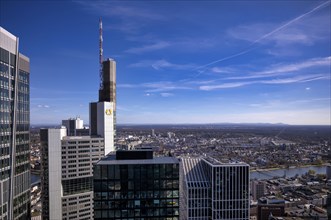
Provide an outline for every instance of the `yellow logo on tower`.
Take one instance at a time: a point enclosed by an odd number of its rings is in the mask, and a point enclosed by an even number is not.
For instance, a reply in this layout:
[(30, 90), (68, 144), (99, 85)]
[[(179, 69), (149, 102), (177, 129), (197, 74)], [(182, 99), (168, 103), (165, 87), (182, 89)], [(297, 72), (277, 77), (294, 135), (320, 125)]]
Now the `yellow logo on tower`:
[(112, 114), (112, 110), (110, 109), (106, 109), (105, 112), (106, 115), (111, 115)]

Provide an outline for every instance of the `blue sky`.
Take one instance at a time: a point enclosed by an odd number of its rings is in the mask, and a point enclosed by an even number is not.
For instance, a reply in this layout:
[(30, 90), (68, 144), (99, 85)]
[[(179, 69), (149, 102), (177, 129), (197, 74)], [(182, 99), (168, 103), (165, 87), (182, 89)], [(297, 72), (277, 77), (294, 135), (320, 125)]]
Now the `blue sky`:
[(220, 123), (224, 122), (249, 123), (331, 124), (330, 111), (330, 55), (331, 51), (330, 28), (330, 1), (147, 1), (6, 1), (0, 1), (0, 18), (1, 26), (20, 38), (20, 51), (31, 59), (31, 124), (59, 124), (62, 119), (79, 116), (88, 124), (88, 102), (97, 101), (99, 80), (98, 71), (98, 22), (100, 16), (103, 21), (104, 57), (114, 58), (117, 63), (117, 123)]

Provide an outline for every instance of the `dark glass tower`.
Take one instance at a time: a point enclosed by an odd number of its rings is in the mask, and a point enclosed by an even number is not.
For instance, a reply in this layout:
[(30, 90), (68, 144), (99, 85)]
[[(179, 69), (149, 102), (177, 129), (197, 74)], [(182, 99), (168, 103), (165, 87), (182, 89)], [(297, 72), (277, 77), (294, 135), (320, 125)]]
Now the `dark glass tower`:
[(29, 79), (30, 71), (29, 58), (23, 55), (18, 52), (18, 38), (13, 35), (0, 26), (0, 116), (0, 135), (1, 133), (0, 145), (0, 219), (30, 219), (30, 161), (29, 134), (30, 116)]
[(116, 103), (116, 63), (115, 61), (111, 59), (106, 59), (108, 60), (103, 61), (102, 73), (103, 75), (102, 88), (99, 89), (99, 102), (111, 102)]
[(117, 151), (115, 155), (111, 155), (99, 161), (94, 168), (94, 220), (108, 219), (179, 219), (179, 160), (173, 157), (157, 157), (153, 158), (153, 152), (146, 150), (137, 150), (133, 151)]

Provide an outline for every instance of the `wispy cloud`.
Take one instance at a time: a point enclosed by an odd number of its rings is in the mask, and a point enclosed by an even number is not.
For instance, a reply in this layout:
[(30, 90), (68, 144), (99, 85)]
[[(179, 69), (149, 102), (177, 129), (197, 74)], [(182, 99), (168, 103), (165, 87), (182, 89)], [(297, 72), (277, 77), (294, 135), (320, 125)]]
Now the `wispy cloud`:
[(283, 29), (275, 28), (273, 31), (269, 32), (272, 27), (277, 27), (277, 24), (269, 23), (259, 23), (239, 26), (228, 30), (227, 33), (232, 38), (246, 41), (251, 42), (251, 45), (260, 44), (267, 44), (272, 43), (274, 47), (281, 47), (288, 46), (292, 44), (298, 44), (309, 45), (314, 44), (315, 41), (325, 39), (328, 32), (330, 32), (327, 28), (320, 28), (324, 26), (329, 26), (328, 16), (316, 16), (316, 18), (306, 19), (304, 23), (299, 22), (296, 24)]
[[(330, 69), (331, 63), (331, 57), (324, 57), (322, 58), (316, 58), (310, 59), (300, 62), (289, 64), (279, 64), (271, 66), (266, 69), (261, 71), (249, 72), (249, 74), (244, 76), (235, 76), (229, 77), (226, 79), (247, 79), (262, 78), (266, 77), (277, 76), (287, 74), (293, 74), (299, 71), (305, 70), (310, 68), (329, 67), (328, 69)], [(239, 72), (242, 73), (242, 71)]]
[(326, 74), (325, 75), (321, 74), (311, 74), (313, 75), (296, 76), (291, 78), (275, 79), (261, 81), (257, 81), (258, 83), (271, 84), (284, 84), (293, 83), (306, 82), (319, 80), (326, 79), (330, 79), (330, 75)]
[(137, 54), (146, 53), (144, 52), (149, 52), (162, 49), (167, 47), (171, 45), (169, 43), (164, 41), (160, 41), (160, 42), (153, 43), (151, 44), (145, 45), (138, 47), (134, 47), (127, 50), (124, 52), (130, 53)]
[[(287, 32), (282, 32), (280, 33), (279, 32), (296, 22), (300, 21), (300, 20), (316, 11), (321, 9), (330, 5), (330, 1), (326, 1), (309, 11), (300, 15), (300, 16), (288, 21), (269, 32), (263, 35), (257, 39), (253, 41), (251, 45), (258, 43), (266, 39), (273, 39), (277, 41), (281, 41), (300, 42), (307, 43), (308, 39), (308, 35), (306, 35), (302, 33), (294, 33), (293, 30), (287, 30)], [(256, 27), (254, 27), (254, 31), (260, 30)], [(277, 33), (279, 33), (280, 34), (276, 35), (275, 34)]]
[(122, 107), (124, 106), (117, 105), (116, 108), (116, 110), (125, 111), (131, 111), (130, 108)]
[(193, 88), (179, 83), (167, 81), (162, 81), (158, 82), (154, 82), (137, 84), (119, 84), (118, 87), (123, 88), (140, 88), (145, 89), (146, 94), (145, 95), (145, 96), (149, 96), (153, 94), (150, 93), (163, 92), (164, 92), (176, 90), (186, 90), (193, 89)]
[(233, 82), (231, 83), (225, 83), (216, 85), (212, 85), (200, 86), (199, 89), (202, 90), (209, 91), (219, 89), (223, 89), (232, 88), (241, 87), (247, 85), (255, 83), (253, 82)]
[(249, 107), (258, 108), (272, 109), (287, 108), (297, 108), (302, 105), (303, 109), (307, 104), (311, 106), (314, 105), (318, 104), (322, 104), (323, 106), (327, 105), (326, 106), (330, 104), (330, 102), (331, 98), (327, 98), (323, 97), (321, 98), (304, 99), (296, 100), (298, 99), (292, 100), (294, 99), (284, 100), (285, 99), (279, 100), (268, 100), (264, 102), (258, 103), (254, 103), (248, 104)]
[[(215, 50), (216, 46), (220, 44), (220, 37), (216, 37), (210, 38), (209, 36), (201, 37), (203, 36), (187, 37), (180, 37), (176, 35), (171, 37), (167, 36), (159, 36), (152, 34), (147, 34), (143, 32), (139, 34), (129, 35), (125, 38), (129, 41), (138, 44), (139, 46), (129, 48), (125, 52), (129, 53), (138, 54), (142, 53), (147, 52), (164, 49), (169, 49), (179, 51), (182, 53), (186, 53), (199, 52), (207, 50)], [(145, 48), (148, 48), (146, 52)]]
[(155, 69), (156, 70), (166, 69), (185, 70), (194, 68), (197, 65), (193, 64), (178, 64), (172, 63), (164, 59), (160, 59), (162, 60), (145, 60), (129, 65), (131, 67), (151, 67)]
[(177, 90), (185, 90), (192, 89), (192, 88), (187, 86), (179, 85), (173, 82), (155, 82), (151, 83), (145, 83), (141, 85), (145, 88), (147, 88), (146, 92), (150, 92), (148, 93), (155, 92), (163, 92)]
[(234, 69), (233, 68), (225, 67), (213, 67), (209, 69), (211, 70), (210, 71), (214, 73), (226, 73), (224, 74), (233, 73), (234, 71)]
[(138, 20), (136, 19), (153, 20), (162, 20), (166, 19), (166, 17), (160, 14), (147, 9), (146, 9), (143, 4), (140, 8), (135, 4), (128, 4), (124, 5), (122, 2), (118, 1), (79, 1), (77, 0), (73, 2), (75, 2), (79, 4), (84, 7), (84, 9), (93, 13), (103, 16), (108, 16), (113, 17), (111, 16), (119, 17), (126, 20), (127, 19), (131, 19)]
[(330, 104), (331, 98), (329, 97), (324, 97), (320, 98), (307, 99), (299, 100), (294, 100), (291, 102), (296, 103), (304, 103), (319, 102), (329, 102)]
[(216, 79), (214, 80), (185, 80), (181, 81), (185, 84), (201, 85), (214, 83), (215, 82), (220, 80), (222, 79)]
[[(248, 26), (244, 27), (242, 26), (237, 29), (229, 30), (228, 33), (233, 36), (239, 38), (249, 39), (251, 42), (246, 48), (238, 52), (220, 59), (215, 60), (204, 65), (198, 67), (197, 69), (203, 69), (211, 65), (231, 59), (245, 54), (257, 48), (259, 43), (263, 42), (267, 39), (273, 38), (275, 40), (292, 41), (293, 38), (297, 40), (293, 42), (298, 42), (298, 38), (303, 42), (308, 42), (307, 37), (302, 34), (286, 32), (283, 32), (277, 36), (273, 36), (277, 33), (287, 28), (297, 22), (317, 11), (330, 5), (330, 1), (326, 1), (314, 8), (307, 12), (300, 15), (295, 18), (288, 21), (263, 34), (263, 31), (259, 31), (259, 29), (256, 29), (256, 24), (254, 24), (250, 27)], [(258, 33), (260, 37), (258, 37), (253, 33)], [(243, 32), (243, 29), (250, 29), (248, 30)], [(326, 28), (319, 24), (319, 27)], [(331, 32), (327, 30), (328, 34)], [(253, 30), (252, 26), (255, 26)], [(312, 31), (308, 29), (307, 31)], [(246, 33), (246, 35), (241, 33)], [(316, 30), (316, 28), (313, 29)]]
[(82, 6), (83, 9), (90, 13), (98, 15), (98, 16), (115, 18), (113, 20), (114, 23), (109, 25), (104, 26), (104, 29), (114, 29), (122, 31), (126, 33), (138, 33), (144, 27), (149, 23), (162, 21), (169, 19), (163, 15), (147, 9), (146, 4), (143, 3), (139, 4), (132, 4), (124, 3), (120, 1), (90, 1), (76, 0), (75, 3)]
[(279, 66), (277, 66), (269, 70), (264, 71), (256, 73), (257, 74), (268, 74), (281, 73), (288, 72), (297, 71), (308, 68), (313, 67), (326, 66), (330, 66), (331, 64), (331, 57), (329, 56), (330, 57), (316, 58), (315, 58), (298, 63), (291, 64)]
[(42, 105), (40, 104), (36, 106), (39, 108), (50, 108), (50, 106), (48, 105)]
[(202, 90), (209, 91), (219, 89), (223, 89), (240, 87), (253, 84), (279, 84), (300, 83), (319, 80), (331, 79), (329, 74), (312, 74), (310, 75), (297, 76), (288, 78), (282, 78), (266, 80), (250, 81), (240, 82), (222, 83), (224, 84), (210, 85), (200, 86), (199, 89)]
[(117, 84), (116, 86), (119, 88), (136, 88), (140, 86), (139, 84)]
[(172, 93), (161, 93), (159, 94), (163, 97), (170, 97), (175, 95)]

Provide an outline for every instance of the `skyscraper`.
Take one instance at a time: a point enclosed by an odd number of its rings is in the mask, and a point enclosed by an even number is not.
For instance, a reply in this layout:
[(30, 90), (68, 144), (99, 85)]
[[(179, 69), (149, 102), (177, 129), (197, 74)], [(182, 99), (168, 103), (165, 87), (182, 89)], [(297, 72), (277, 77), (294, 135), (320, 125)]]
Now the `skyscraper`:
[(66, 127), (67, 129), (67, 136), (76, 136), (77, 134), (77, 129), (83, 129), (83, 120), (82, 120), (78, 117), (74, 118), (71, 118), (66, 120), (62, 120), (62, 125)]
[(30, 66), (29, 58), (19, 53), (19, 39), (0, 26), (0, 120), (0, 134), (1, 132), (0, 150), (0, 219), (29, 219), (30, 215), (30, 156), (29, 137), (30, 115), (30, 90), (29, 86)]
[(116, 62), (112, 59), (108, 59), (104, 61), (103, 60), (102, 71), (103, 76), (102, 79), (102, 86), (99, 90), (99, 102), (104, 102), (102, 101), (116, 103)]
[[(43, 219), (93, 219), (93, 165), (105, 155), (114, 150), (115, 90), (115, 81), (116, 65), (115, 61), (111, 60), (102, 61), (102, 35), (100, 37), (100, 59), (102, 62), (100, 74), (101, 83), (99, 93), (99, 101), (94, 103), (90, 103), (90, 126), (89, 135), (83, 135), (79, 136), (78, 133), (85, 134), (86, 129), (82, 129), (84, 121), (76, 119), (63, 120), (62, 123), (65, 127), (54, 129), (42, 129), (40, 132), (42, 147), (42, 177), (41, 181), (42, 189), (42, 197), (43, 211), (42, 215)], [(102, 34), (102, 24), (100, 23), (100, 33)]]
[(283, 200), (274, 199), (260, 198), (258, 202), (257, 211), (258, 212), (257, 217), (258, 220), (262, 220), (269, 219), (269, 216), (274, 216), (281, 217), (285, 216), (285, 201)]
[(103, 41), (102, 34), (102, 22), (100, 18), (99, 29), (100, 34), (99, 43), (99, 47), (100, 55), (99, 53), (100, 71), (100, 80), (99, 97), (99, 101), (90, 103), (90, 135), (98, 135), (104, 138), (105, 146), (105, 155), (115, 150), (114, 142), (114, 138), (116, 131), (115, 125), (116, 123), (116, 62), (112, 59), (103, 60), (103, 52), (102, 45)]
[(98, 162), (94, 168), (94, 220), (106, 219), (179, 219), (179, 160), (173, 157), (153, 157), (153, 152), (150, 150), (133, 150), (131, 151), (116, 151), (116, 155), (109, 155)]
[(252, 195), (254, 200), (256, 201), (262, 197), (264, 196), (266, 189), (265, 191), (266, 187), (266, 186), (265, 182), (256, 180), (255, 180), (251, 182), (251, 189)]
[(181, 219), (186, 220), (201, 219), (199, 220), (208, 219), (226, 219), (249, 220), (249, 165), (242, 163), (223, 163), (210, 157), (205, 158), (182, 158), (181, 163)]
[(93, 175), (93, 164), (100, 160), (104, 154), (104, 147), (103, 138), (99, 137), (83, 136), (66, 136), (67, 132), (65, 127), (60, 128), (44, 129), (40, 129), (40, 136), (42, 147), (42, 174), (41, 178), (42, 196), (42, 216), (44, 220), (49, 219), (73, 219), (88, 220), (93, 218), (93, 183), (92, 179)]

